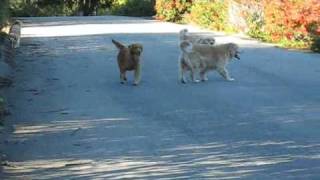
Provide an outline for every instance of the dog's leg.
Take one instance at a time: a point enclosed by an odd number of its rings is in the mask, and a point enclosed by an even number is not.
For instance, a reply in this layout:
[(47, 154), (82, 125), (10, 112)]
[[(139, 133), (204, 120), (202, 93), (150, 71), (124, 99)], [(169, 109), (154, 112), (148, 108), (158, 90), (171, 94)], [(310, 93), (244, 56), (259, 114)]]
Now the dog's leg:
[(234, 81), (234, 79), (230, 77), (230, 76), (226, 68), (218, 68), (217, 70), (222, 77), (224, 77), (224, 79), (226, 79), (228, 81)]
[(179, 78), (180, 82), (184, 84), (188, 82), (187, 81), (185, 77), (186, 69), (183, 67), (181, 67), (180, 72), (180, 77)]
[(186, 66), (185, 68), (181, 63), (180, 68), (180, 73), (179, 78), (180, 82), (184, 84), (188, 82), (187, 81), (185, 77), (185, 73), (187, 72)]
[(141, 79), (141, 65), (139, 64), (138, 63), (137, 67), (134, 72), (134, 80), (135, 78), (133, 86), (134, 84), (135, 86), (138, 85)]
[(17, 42), (16, 47), (20, 47), (21, 38), (18, 38)]
[(196, 77), (197, 72), (196, 72), (195, 68), (191, 68), (190, 73), (190, 75), (192, 82), (196, 83), (200, 82), (199, 81)]
[(200, 75), (201, 81), (204, 81), (202, 82), (207, 81), (208, 81), (207, 73), (208, 72), (204, 69), (200, 71)]
[(182, 70), (182, 76), (181, 83), (186, 84), (187, 82), (186, 75), (184, 74), (186, 74), (188, 70), (184, 67)]
[(180, 55), (179, 59), (178, 63), (179, 61), (178, 67), (179, 65), (179, 72), (178, 79), (180, 82), (185, 84), (186, 83), (185, 74), (184, 76), (185, 72), (185, 68), (183, 62), (183, 57), (184, 56)]
[(120, 74), (120, 83), (123, 84), (127, 81), (126, 75), (126, 71), (121, 71)]

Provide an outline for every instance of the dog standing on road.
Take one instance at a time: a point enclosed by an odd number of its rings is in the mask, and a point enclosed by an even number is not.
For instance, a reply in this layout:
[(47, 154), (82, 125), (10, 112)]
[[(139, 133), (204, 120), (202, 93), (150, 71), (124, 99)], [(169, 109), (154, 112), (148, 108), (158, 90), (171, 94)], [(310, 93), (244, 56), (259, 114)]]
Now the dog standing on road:
[(216, 70), (222, 77), (228, 81), (233, 81), (234, 79), (230, 77), (228, 70), (226, 68), (227, 64), (233, 59), (235, 58), (240, 60), (239, 51), (239, 47), (237, 44), (233, 43), (225, 43), (227, 44), (222, 44), (213, 46), (205, 45), (193, 45), (192, 50), (200, 55), (201, 59), (203, 65), (200, 70), (200, 76), (202, 81), (204, 81), (208, 80), (207, 76), (207, 72), (211, 70)]
[(22, 23), (23, 25), (22, 21), (18, 20), (16, 20), (12, 25), (10, 29), (9, 35), (10, 37), (11, 42), (12, 40), (12, 44), (13, 48), (16, 48), (20, 47), (21, 35), (21, 33)]
[(199, 71), (203, 65), (200, 54), (199, 53), (194, 51), (192, 43), (189, 41), (188, 41), (185, 40), (180, 42), (180, 47), (181, 51), (178, 62), (179, 70), (179, 81), (182, 83), (186, 83), (187, 81), (185, 75), (188, 72), (190, 72), (192, 82), (198, 82), (200, 81), (196, 79), (196, 75), (199, 74)]
[(240, 59), (239, 54), (239, 48), (237, 44), (233, 43), (229, 43), (212, 46), (211, 45), (193, 44), (189, 41), (183, 41), (180, 43), (181, 53), (179, 59), (179, 79), (182, 83), (186, 83), (185, 73), (190, 71), (191, 75), (192, 82), (198, 82), (195, 77), (196, 75), (200, 73), (200, 77), (201, 81), (206, 81), (208, 80), (207, 76), (207, 72), (211, 70), (216, 70), (222, 77), (228, 81), (233, 81), (234, 79), (230, 77), (228, 70), (226, 68), (227, 65), (233, 58)]
[(116, 41), (112, 39), (113, 44), (119, 49), (119, 52), (117, 58), (119, 68), (120, 72), (120, 80), (121, 84), (125, 83), (127, 80), (126, 75), (126, 71), (134, 71), (134, 81), (133, 85), (138, 85), (141, 79), (141, 59), (140, 57), (143, 50), (143, 46), (142, 45), (137, 43), (126, 46), (117, 41)]
[(179, 44), (181, 52), (179, 58), (179, 79), (182, 83), (186, 83), (185, 73), (189, 71), (190, 71), (191, 78), (193, 82), (198, 82), (200, 81), (196, 79), (196, 74), (200, 74), (198, 72), (202, 63), (201, 60), (199, 53), (195, 52), (193, 49), (193, 44), (199, 45), (203, 45), (212, 46), (215, 44), (215, 39), (212, 37), (199, 35), (189, 34), (188, 29), (183, 29), (178, 32), (180, 33), (179, 34), (180, 44)]

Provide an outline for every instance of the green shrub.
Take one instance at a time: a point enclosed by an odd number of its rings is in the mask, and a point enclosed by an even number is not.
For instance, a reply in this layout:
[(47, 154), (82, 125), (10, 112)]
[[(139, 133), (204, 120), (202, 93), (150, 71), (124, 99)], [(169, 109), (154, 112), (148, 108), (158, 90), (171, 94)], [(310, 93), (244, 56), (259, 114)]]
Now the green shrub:
[(248, 27), (248, 31), (247, 34), (251, 37), (264, 41), (268, 40), (267, 39), (267, 34), (263, 31), (264, 23), (263, 19), (260, 14), (259, 14), (256, 12), (247, 16), (246, 19)]
[(228, 5), (225, 1), (215, 0), (206, 0), (208, 1), (202, 0), (204, 1), (198, 1), (193, 4), (191, 8), (191, 11), (188, 17), (189, 21), (203, 27), (215, 30), (222, 31), (232, 31), (232, 27), (231, 26), (228, 22)]
[(111, 10), (111, 14), (119, 15), (132, 16), (150, 16), (154, 15), (155, 11), (154, 10), (155, 1), (153, 0), (116, 0), (112, 3)]
[(68, 3), (64, 3), (63, 1), (59, 0), (51, 1), (47, 0), (37, 1), (31, 1), (27, 2), (27, 1), (12, 0), (11, 2), (10, 0), (10, 8), (12, 16), (19, 17), (23, 17), (44, 16), (66, 16), (75, 15), (79, 9), (79, 8), (78, 4), (74, 3), (71, 2), (73, 1), (68, 1)]
[(190, 12), (190, 10), (193, 0), (156, 0), (155, 8), (156, 12), (156, 18), (160, 20), (175, 22), (179, 22), (179, 21), (183, 20), (184, 15)]
[(9, 17), (9, 0), (1, 0), (0, 3), (0, 30), (7, 24)]
[(35, 16), (69, 16), (82, 14), (86, 16), (89, 15), (105, 15), (111, 13), (117, 15), (140, 16), (149, 16), (154, 15), (154, 10), (155, 0), (80, 0), (68, 0), (70, 1), (62, 0), (32, 0), (28, 1), (16, 0), (10, 0), (10, 8), (14, 16), (22, 16), (26, 17)]

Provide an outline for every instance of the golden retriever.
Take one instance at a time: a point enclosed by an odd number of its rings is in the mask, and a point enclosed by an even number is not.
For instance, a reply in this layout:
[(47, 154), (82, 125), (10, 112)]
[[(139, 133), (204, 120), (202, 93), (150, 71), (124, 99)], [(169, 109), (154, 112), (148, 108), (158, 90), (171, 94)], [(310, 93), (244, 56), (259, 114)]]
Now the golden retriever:
[(226, 68), (227, 64), (234, 58), (240, 60), (239, 51), (239, 47), (237, 44), (233, 43), (225, 43), (227, 44), (222, 44), (213, 46), (203, 45), (193, 45), (192, 50), (200, 54), (201, 60), (203, 64), (203, 67), (201, 67), (200, 72), (200, 76), (202, 81), (204, 81), (208, 80), (207, 76), (207, 72), (211, 70), (215, 70), (225, 79), (229, 81), (233, 81), (234, 79), (230, 77), (228, 70)]
[(228, 70), (226, 68), (227, 65), (233, 58), (240, 59), (239, 54), (239, 47), (236, 43), (231, 43), (216, 45), (215, 46), (198, 44), (193, 44), (189, 41), (182, 41), (180, 45), (182, 52), (179, 58), (180, 70), (180, 77), (181, 82), (185, 83), (184, 73), (187, 71), (191, 71), (191, 77), (193, 81), (197, 82), (197, 80), (194, 80), (195, 72), (198, 70), (200, 73), (200, 79), (203, 81), (208, 81), (207, 74), (210, 70), (215, 70), (225, 79), (229, 81), (233, 81), (234, 79), (230, 77)]
[(121, 43), (117, 41), (112, 39), (113, 44), (119, 49), (119, 52), (117, 58), (119, 68), (120, 72), (120, 80), (121, 84), (125, 83), (127, 80), (126, 75), (126, 71), (134, 71), (134, 81), (133, 85), (138, 85), (141, 79), (141, 62), (140, 57), (143, 50), (143, 46), (142, 45), (137, 43), (126, 46)]

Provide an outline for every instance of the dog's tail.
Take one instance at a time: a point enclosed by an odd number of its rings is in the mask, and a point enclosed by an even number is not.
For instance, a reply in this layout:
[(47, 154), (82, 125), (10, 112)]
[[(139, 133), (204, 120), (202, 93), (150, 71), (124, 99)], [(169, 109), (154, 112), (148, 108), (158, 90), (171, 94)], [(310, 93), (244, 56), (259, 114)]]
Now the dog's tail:
[(117, 41), (113, 39), (112, 40), (113, 44), (119, 49), (121, 49), (125, 48), (125, 45), (124, 45)]
[(179, 36), (181, 41), (186, 39), (186, 37), (188, 34), (188, 29), (183, 29), (179, 31)]
[(183, 52), (181, 56), (180, 61), (182, 60), (185, 63), (191, 68), (193, 67), (189, 56), (188, 54), (192, 53), (193, 51), (193, 46), (191, 42), (189, 41), (182, 41), (180, 44), (180, 48), (182, 51)]

